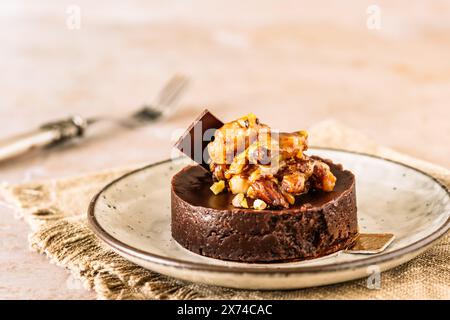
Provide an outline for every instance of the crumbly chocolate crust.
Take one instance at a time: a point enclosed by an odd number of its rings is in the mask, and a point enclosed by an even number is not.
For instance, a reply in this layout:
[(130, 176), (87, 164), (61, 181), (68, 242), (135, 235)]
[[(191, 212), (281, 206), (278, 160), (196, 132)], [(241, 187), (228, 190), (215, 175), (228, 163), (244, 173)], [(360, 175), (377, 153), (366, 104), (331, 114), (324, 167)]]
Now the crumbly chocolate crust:
[(287, 209), (257, 211), (253, 209), (234, 208), (231, 203), (233, 195), (227, 192), (215, 195), (208, 189), (212, 183), (211, 174), (199, 166), (188, 166), (175, 175), (172, 180), (171, 206), (172, 218), (172, 237), (184, 247), (196, 253), (217, 259), (247, 262), (273, 262), (302, 260), (320, 257), (347, 248), (352, 245), (358, 233), (355, 187), (355, 178), (353, 174), (328, 160), (324, 160), (338, 179), (333, 192), (311, 191), (299, 197), (295, 205)]

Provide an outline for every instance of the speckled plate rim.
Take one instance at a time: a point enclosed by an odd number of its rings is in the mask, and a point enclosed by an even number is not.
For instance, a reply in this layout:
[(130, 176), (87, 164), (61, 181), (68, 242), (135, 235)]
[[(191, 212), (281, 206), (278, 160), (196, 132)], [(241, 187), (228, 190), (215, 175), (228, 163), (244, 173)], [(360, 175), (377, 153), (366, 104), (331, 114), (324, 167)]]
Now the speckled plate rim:
[[(88, 221), (89, 225), (93, 231), (99, 238), (118, 252), (159, 265), (199, 271), (242, 274), (242, 273), (253, 274), (281, 274), (304, 273), (314, 273), (329, 272), (353, 269), (384, 263), (398, 259), (404, 256), (426, 248), (445, 234), (450, 230), (450, 217), (435, 231), (419, 240), (404, 247), (387, 253), (383, 253), (355, 261), (349, 261), (324, 265), (312, 266), (299, 266), (295, 267), (266, 269), (262, 268), (214, 265), (204, 263), (192, 262), (162, 256), (133, 247), (119, 240), (102, 228), (95, 215), (95, 207), (98, 200), (102, 193), (118, 182), (132, 175), (155, 166), (181, 159), (182, 158), (170, 159), (157, 162), (132, 171), (112, 181), (99, 191), (90, 202), (88, 210)], [(404, 164), (400, 162), (365, 153), (333, 148), (315, 147), (310, 147), (313, 149), (326, 150), (352, 154), (374, 158), (393, 163), (413, 170), (431, 179), (441, 187), (450, 199), (450, 190), (438, 180), (429, 174), (417, 168)]]

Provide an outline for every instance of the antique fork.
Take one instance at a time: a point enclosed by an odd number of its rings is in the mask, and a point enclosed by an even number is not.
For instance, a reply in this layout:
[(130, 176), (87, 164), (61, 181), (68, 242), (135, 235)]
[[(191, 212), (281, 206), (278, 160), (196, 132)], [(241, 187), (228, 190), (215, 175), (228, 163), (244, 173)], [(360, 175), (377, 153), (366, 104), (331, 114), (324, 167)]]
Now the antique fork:
[(52, 122), (42, 125), (36, 130), (5, 139), (0, 141), (0, 162), (15, 157), (22, 155), (34, 149), (51, 146), (77, 138), (82, 137), (88, 128), (101, 121), (111, 121), (127, 128), (134, 128), (166, 118), (175, 111), (176, 103), (181, 95), (185, 90), (189, 81), (187, 77), (182, 75), (174, 75), (159, 93), (154, 103), (144, 106), (135, 112), (123, 118), (115, 118), (108, 116), (103, 116), (88, 118), (84, 118), (80, 116), (74, 116), (70, 118)]

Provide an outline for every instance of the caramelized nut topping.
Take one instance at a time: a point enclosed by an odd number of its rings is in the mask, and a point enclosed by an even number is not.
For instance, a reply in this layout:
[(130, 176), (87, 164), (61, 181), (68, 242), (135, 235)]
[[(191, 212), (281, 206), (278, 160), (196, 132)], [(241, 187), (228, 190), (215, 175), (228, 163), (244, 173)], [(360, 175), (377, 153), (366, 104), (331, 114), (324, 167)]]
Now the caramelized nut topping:
[(308, 147), (308, 133), (304, 131), (289, 133), (280, 133), (272, 132), (268, 126), (260, 123), (259, 119), (253, 114), (248, 115), (226, 124), (215, 132), (214, 139), (208, 145), (208, 150), (211, 160), (210, 167), (213, 177), (217, 182), (210, 188), (216, 195), (225, 189), (225, 180), (227, 181), (229, 191), (238, 195), (233, 199), (232, 204), (237, 207), (248, 207), (247, 198), (254, 199), (253, 207), (264, 208), (268, 206), (286, 208), (295, 203), (296, 196), (306, 193), (311, 189), (317, 189), (329, 192), (333, 190), (337, 179), (332, 173), (328, 165), (322, 161), (304, 154)]

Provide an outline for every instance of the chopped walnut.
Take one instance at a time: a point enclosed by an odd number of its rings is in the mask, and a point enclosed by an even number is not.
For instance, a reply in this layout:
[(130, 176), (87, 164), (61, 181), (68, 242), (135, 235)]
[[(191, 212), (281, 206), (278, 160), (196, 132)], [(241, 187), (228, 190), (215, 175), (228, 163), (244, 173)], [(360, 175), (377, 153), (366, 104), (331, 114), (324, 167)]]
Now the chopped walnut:
[(238, 207), (242, 207), (242, 203), (245, 197), (244, 193), (239, 193), (233, 198), (232, 202), (233, 206)]
[(280, 207), (289, 208), (289, 202), (285, 198), (282, 193), (278, 185), (275, 181), (266, 179), (261, 179), (263, 180), (258, 180), (252, 183), (251, 187), (249, 189), (247, 194), (249, 197), (254, 199), (257, 198), (261, 199), (275, 207)]

